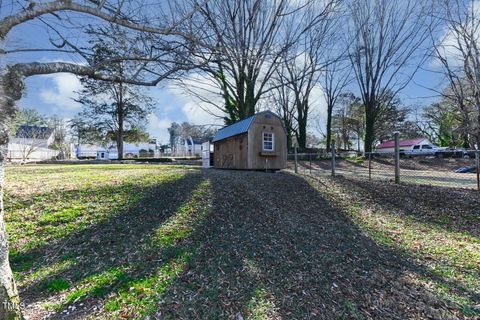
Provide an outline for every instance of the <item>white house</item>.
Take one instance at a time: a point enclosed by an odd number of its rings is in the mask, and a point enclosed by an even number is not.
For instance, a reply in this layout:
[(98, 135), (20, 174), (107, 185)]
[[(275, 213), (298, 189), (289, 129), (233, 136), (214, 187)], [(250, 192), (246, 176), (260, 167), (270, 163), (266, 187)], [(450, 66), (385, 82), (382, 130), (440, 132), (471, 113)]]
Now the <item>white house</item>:
[(48, 127), (23, 125), (18, 128), (15, 136), (10, 138), (8, 149), (9, 151), (7, 157), (9, 161), (16, 161), (25, 162), (47, 160), (55, 158), (59, 155), (59, 151), (49, 147), (55, 142), (55, 131)]
[[(157, 156), (156, 144), (150, 143), (128, 143), (124, 142), (124, 153), (123, 151), (124, 158), (147, 157), (153, 157)], [(105, 147), (98, 147), (96, 157), (99, 160), (114, 160), (118, 159), (118, 151), (115, 143), (113, 141), (109, 146)]]
[(76, 158), (79, 159), (93, 159), (97, 158), (97, 156), (98, 150), (102, 148), (102, 147), (97, 145), (91, 144), (78, 144), (76, 148)]
[(176, 146), (175, 148), (175, 152), (177, 156), (201, 156), (202, 152), (202, 144), (204, 140), (192, 137), (193, 136), (187, 136), (189, 137), (182, 138)]
[(194, 138), (193, 139), (191, 136), (186, 139), (185, 140), (185, 148), (187, 155), (192, 156), (200, 156), (202, 152), (202, 145), (204, 141), (200, 139)]

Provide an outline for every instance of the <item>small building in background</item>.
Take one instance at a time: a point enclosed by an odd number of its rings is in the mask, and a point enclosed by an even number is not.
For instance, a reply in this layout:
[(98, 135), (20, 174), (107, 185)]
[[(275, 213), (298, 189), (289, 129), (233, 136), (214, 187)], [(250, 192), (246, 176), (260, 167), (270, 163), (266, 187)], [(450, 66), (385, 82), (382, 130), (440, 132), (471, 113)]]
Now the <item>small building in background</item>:
[[(110, 152), (106, 149), (101, 149), (97, 151), (97, 155), (96, 159), (99, 160), (111, 160), (110, 157)], [(115, 158), (117, 158), (116, 156)]]
[(92, 144), (80, 144), (78, 145), (77, 145), (75, 154), (77, 159), (96, 159), (97, 157), (98, 152), (102, 147)]
[(196, 138), (191, 136), (187, 136), (179, 139), (177, 143), (173, 146), (172, 155), (179, 157), (198, 157), (202, 156), (202, 145), (205, 141), (205, 139)]
[(202, 143), (202, 167), (205, 168), (210, 168), (213, 166), (214, 154), (213, 144), (209, 141)]
[[(143, 142), (139, 142), (135, 143), (123, 142), (123, 159), (144, 158), (153, 158), (158, 156), (156, 149), (156, 145), (152, 143)], [(118, 156), (117, 143), (113, 142), (106, 147), (99, 147), (97, 150), (97, 160), (117, 160)]]
[(280, 118), (270, 111), (263, 111), (219, 130), (212, 141), (214, 145), (214, 159), (213, 164), (215, 168), (230, 169), (267, 170), (276, 170), (286, 168), (287, 152), (287, 146), (286, 131)]
[(194, 138), (190, 136), (186, 138), (185, 137), (184, 142), (185, 154), (188, 156), (201, 156), (202, 152), (202, 145), (204, 141), (202, 139)]
[(9, 142), (7, 160), (14, 162), (24, 162), (48, 160), (57, 158), (60, 152), (57, 150), (51, 148), (55, 141), (55, 130), (49, 127), (32, 125), (23, 125), (18, 128), (14, 137), (11, 137)]
[[(118, 151), (115, 142), (111, 142), (109, 145), (105, 146), (96, 145), (92, 144), (83, 144), (77, 145), (76, 151), (76, 155), (78, 159), (86, 159), (109, 160), (114, 160), (118, 159)], [(156, 157), (159, 155), (156, 149), (156, 144), (150, 142), (128, 143), (124, 142), (123, 155), (124, 159), (133, 158), (151, 158)]]
[[(416, 150), (427, 149), (433, 149), (434, 146), (432, 144), (428, 139), (422, 138), (418, 138), (416, 139), (400, 140), (399, 142), (400, 148), (400, 152), (407, 152)], [(395, 140), (390, 140), (377, 145), (376, 150), (380, 153), (395, 153)]]
[[(128, 143), (124, 142), (123, 151), (123, 159), (140, 158), (152, 158), (159, 155), (156, 152), (156, 145), (151, 143), (146, 143), (142, 142), (136, 143)], [(97, 153), (98, 155), (97, 160), (118, 160), (118, 150), (115, 142), (111, 142), (113, 143), (105, 148), (100, 148)]]

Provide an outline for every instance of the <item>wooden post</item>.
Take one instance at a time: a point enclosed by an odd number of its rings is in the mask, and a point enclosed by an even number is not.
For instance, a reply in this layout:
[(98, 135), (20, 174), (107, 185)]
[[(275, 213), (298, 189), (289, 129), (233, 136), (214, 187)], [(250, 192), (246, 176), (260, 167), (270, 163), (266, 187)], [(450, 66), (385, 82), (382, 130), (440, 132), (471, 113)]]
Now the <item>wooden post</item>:
[(335, 176), (336, 162), (336, 144), (335, 140), (332, 140), (331, 145), (331, 151), (332, 155), (331, 162), (331, 175), (334, 176)]
[(295, 144), (294, 151), (294, 157), (295, 165), (294, 163), (295, 173), (298, 173), (298, 158), (297, 147)]
[(395, 183), (400, 183), (400, 147), (399, 132), (395, 132), (394, 134), (395, 146)]
[(372, 167), (371, 164), (371, 158), (372, 156), (370, 152), (368, 155), (368, 168), (369, 180), (371, 180)]
[(477, 150), (476, 153), (476, 165), (477, 183), (477, 190), (479, 190), (480, 192), (480, 151)]
[(311, 155), (309, 152), (309, 172), (310, 176), (312, 172), (312, 164)]

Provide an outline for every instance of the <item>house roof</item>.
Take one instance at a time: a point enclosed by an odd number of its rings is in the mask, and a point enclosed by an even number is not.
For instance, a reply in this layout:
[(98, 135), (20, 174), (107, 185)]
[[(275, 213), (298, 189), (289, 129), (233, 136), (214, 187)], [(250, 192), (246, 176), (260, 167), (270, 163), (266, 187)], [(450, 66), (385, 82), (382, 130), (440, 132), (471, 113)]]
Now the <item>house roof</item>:
[(258, 114), (255, 114), (251, 116), (235, 123), (218, 130), (213, 139), (212, 142), (216, 142), (237, 135), (242, 134), (248, 131), (251, 125), (255, 119), (257, 115)]
[(33, 125), (21, 125), (17, 130), (15, 137), (17, 138), (38, 139), (47, 139), (50, 137), (54, 130), (48, 127), (39, 126)]
[[(400, 140), (400, 147), (406, 147), (416, 145), (427, 139), (423, 138), (418, 138), (416, 139)], [(395, 146), (395, 142), (394, 140), (390, 140), (380, 144), (380, 145), (377, 146), (377, 149), (394, 148)]]
[[(201, 144), (205, 141), (203, 139), (197, 138), (192, 138), (194, 144), (197, 145)], [(192, 144), (190, 138), (186, 138), (187, 145), (191, 145)]]
[(225, 127), (217, 131), (212, 141), (212, 142), (216, 142), (222, 140), (241, 134), (246, 133), (249, 129), (252, 123), (253, 123), (257, 116), (267, 113), (274, 114), (269, 110), (257, 113), (249, 117), (239, 121), (231, 125)]

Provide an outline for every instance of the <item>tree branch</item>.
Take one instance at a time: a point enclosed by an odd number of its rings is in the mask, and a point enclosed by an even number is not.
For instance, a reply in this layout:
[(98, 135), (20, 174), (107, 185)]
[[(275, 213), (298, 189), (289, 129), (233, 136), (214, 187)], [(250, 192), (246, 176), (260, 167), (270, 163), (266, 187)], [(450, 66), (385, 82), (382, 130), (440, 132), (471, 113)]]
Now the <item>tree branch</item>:
[[(57, 0), (46, 3), (35, 3), (34, 6), (14, 15), (8, 16), (0, 20), (0, 39), (4, 39), (13, 27), (39, 17), (43, 15), (61, 11), (72, 11), (87, 14), (118, 25), (134, 30), (151, 33), (166, 35), (180, 35), (184, 36), (183, 34), (175, 33), (174, 29), (176, 25), (171, 26), (167, 28), (159, 28), (148, 26), (144, 24), (136, 23), (125, 18), (121, 18), (118, 14), (108, 14), (101, 11), (101, 7), (92, 7), (75, 3), (70, 0)], [(193, 15), (198, 9), (197, 6), (192, 12), (184, 17), (180, 22), (184, 21)]]
[(114, 77), (106, 75), (98, 71), (96, 67), (82, 65), (71, 63), (60, 62), (40, 63), (35, 62), (33, 63), (20, 63), (9, 67), (9, 75), (16, 75), (20, 77), (27, 77), (37, 75), (41, 75), (57, 73), (71, 73), (80, 76), (85, 76), (92, 79), (106, 81), (117, 82), (121, 82), (134, 85), (151, 86), (156, 86), (159, 82), (177, 72), (177, 69), (173, 69), (168, 71), (164, 74), (151, 81), (147, 81), (135, 79), (131, 79), (114, 76)]

